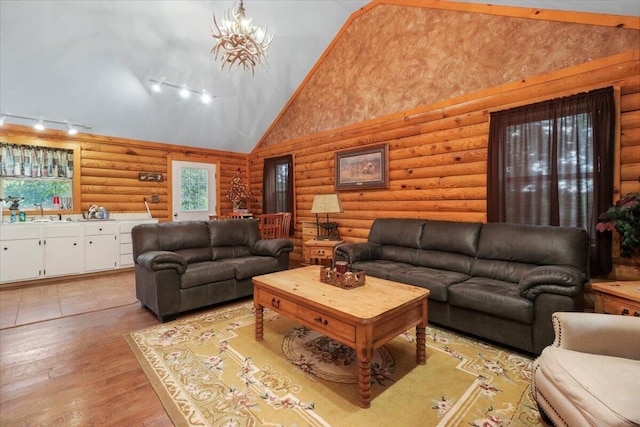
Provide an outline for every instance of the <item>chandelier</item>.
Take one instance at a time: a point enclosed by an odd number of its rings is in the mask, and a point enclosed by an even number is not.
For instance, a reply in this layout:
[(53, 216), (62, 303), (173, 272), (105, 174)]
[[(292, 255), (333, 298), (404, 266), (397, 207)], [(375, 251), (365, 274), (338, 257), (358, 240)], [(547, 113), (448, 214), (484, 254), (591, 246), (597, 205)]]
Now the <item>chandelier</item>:
[(264, 28), (251, 24), (252, 19), (247, 19), (243, 5), (243, 0), (240, 0), (240, 5), (236, 12), (228, 11), (219, 24), (214, 13), (213, 18), (215, 29), (211, 27), (211, 35), (217, 41), (211, 52), (215, 52), (215, 59), (221, 58), (223, 71), (227, 64), (229, 72), (234, 64), (237, 68), (250, 69), (254, 75), (255, 66), (259, 64), (264, 67), (266, 59), (266, 52), (273, 38), (273, 34), (269, 36)]

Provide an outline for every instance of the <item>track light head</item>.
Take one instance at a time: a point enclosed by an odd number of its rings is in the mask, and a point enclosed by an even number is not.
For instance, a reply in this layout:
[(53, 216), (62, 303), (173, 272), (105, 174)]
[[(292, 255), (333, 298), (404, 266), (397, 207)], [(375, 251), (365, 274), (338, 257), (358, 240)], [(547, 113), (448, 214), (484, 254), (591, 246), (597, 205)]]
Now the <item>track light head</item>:
[(71, 123), (67, 123), (67, 133), (70, 135), (75, 135), (79, 132), (78, 131)]
[(43, 118), (44, 117), (40, 116), (37, 121), (34, 125), (33, 127), (37, 130), (39, 131), (43, 131), (45, 128)]
[(201, 102), (206, 105), (210, 104), (212, 99), (211, 95), (207, 93), (206, 89), (205, 88), (202, 92), (201, 97)]

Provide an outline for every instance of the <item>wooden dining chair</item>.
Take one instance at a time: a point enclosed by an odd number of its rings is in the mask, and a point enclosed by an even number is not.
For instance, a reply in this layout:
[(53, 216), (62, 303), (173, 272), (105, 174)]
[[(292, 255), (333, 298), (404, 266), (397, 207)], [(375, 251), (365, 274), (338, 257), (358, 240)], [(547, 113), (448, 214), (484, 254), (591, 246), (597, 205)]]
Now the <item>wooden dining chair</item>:
[(260, 225), (261, 235), (262, 239), (273, 239), (284, 238), (283, 231), (283, 222), (284, 216), (281, 214), (261, 214), (260, 217)]
[(281, 213), (278, 213), (283, 215), (283, 221), (282, 225), (283, 231), (282, 237), (284, 238), (288, 238), (290, 234), (290, 229), (292, 214), (291, 212), (279, 212)]
[(245, 216), (245, 214), (241, 213), (232, 212), (224, 215), (221, 215), (220, 219), (243, 219)]

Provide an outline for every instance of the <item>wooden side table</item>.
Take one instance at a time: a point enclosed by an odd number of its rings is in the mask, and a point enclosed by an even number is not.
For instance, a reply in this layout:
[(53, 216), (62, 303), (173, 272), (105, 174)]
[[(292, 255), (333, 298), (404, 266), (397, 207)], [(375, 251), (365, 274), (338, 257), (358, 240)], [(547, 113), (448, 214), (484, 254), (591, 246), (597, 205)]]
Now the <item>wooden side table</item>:
[(334, 252), (334, 247), (344, 242), (344, 240), (319, 240), (311, 239), (304, 241), (303, 254), (305, 262), (311, 264), (332, 264)]
[(596, 293), (595, 310), (596, 313), (601, 313), (625, 315), (640, 317), (640, 281), (617, 281), (615, 282), (605, 282), (593, 283), (592, 287)]

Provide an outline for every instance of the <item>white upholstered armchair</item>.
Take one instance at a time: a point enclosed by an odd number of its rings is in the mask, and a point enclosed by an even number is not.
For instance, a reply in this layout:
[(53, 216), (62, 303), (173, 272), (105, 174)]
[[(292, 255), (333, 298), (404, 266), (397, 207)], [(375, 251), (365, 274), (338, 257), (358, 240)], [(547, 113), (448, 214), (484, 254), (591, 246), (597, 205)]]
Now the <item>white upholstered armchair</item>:
[(573, 312), (553, 313), (555, 341), (544, 349), (533, 365), (533, 393), (544, 420), (558, 426), (640, 426), (640, 318), (635, 317)]

